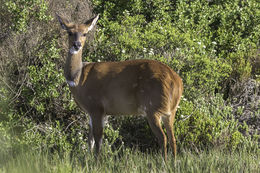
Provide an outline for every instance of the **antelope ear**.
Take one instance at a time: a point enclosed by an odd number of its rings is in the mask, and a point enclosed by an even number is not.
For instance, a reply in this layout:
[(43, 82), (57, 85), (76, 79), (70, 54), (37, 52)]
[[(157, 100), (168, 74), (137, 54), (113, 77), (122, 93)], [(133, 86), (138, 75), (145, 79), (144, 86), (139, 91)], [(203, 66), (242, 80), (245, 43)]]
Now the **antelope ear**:
[(60, 24), (62, 28), (62, 29), (67, 30), (69, 29), (70, 23), (68, 22), (69, 21), (61, 17), (57, 14), (56, 15)]
[(97, 16), (85, 22), (85, 26), (86, 25), (88, 29), (86, 30), (88, 31), (92, 30), (96, 24), (99, 17), (99, 13)]

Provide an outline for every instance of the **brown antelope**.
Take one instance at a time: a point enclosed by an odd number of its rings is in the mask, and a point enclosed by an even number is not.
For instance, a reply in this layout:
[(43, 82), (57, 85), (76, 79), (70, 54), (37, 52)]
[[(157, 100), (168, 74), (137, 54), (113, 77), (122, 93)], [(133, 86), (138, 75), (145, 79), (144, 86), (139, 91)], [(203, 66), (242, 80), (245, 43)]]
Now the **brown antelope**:
[(182, 79), (168, 66), (158, 61), (152, 60), (133, 60), (118, 62), (95, 62), (97, 63), (82, 62), (82, 49), (86, 40), (86, 34), (94, 27), (97, 22), (99, 15), (82, 24), (74, 24), (69, 22), (65, 19), (57, 15), (62, 28), (66, 30), (69, 36), (69, 50), (64, 71), (67, 82), (75, 100), (80, 108), (90, 115), (89, 130), (89, 146), (91, 151), (95, 145), (97, 155), (100, 151), (104, 124), (104, 119), (105, 115), (134, 115), (132, 114), (142, 115), (146, 117), (153, 132), (158, 139), (159, 144), (162, 148), (165, 161), (167, 157), (167, 139), (161, 125), (161, 119), (167, 131), (168, 139), (174, 155), (176, 157), (176, 141), (174, 136), (173, 127), (176, 110), (181, 98), (183, 88)]

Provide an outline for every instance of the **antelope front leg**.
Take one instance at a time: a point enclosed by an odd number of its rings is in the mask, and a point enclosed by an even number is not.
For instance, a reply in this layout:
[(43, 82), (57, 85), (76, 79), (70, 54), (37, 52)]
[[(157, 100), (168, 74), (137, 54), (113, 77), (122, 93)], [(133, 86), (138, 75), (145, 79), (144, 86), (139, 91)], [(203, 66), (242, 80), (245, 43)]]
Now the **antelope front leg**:
[(89, 149), (92, 153), (93, 152), (95, 141), (94, 142), (93, 129), (93, 125), (92, 120), (90, 115), (89, 120), (89, 130), (88, 141)]
[[(102, 141), (103, 132), (104, 122), (104, 115), (102, 114), (96, 114), (92, 116), (91, 115), (92, 127), (91, 132), (93, 133), (90, 133), (90, 141), (91, 139), (90, 143), (89, 141), (90, 147), (94, 147), (94, 143), (95, 144), (96, 150), (96, 155), (98, 155), (100, 153)], [(93, 139), (94, 137), (94, 141)]]

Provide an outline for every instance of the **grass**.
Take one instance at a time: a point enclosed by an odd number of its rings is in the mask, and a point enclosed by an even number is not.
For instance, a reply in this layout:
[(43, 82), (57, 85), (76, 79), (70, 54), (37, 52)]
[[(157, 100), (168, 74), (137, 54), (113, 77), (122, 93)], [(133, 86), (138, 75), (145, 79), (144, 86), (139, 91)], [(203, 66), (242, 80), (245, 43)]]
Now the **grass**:
[(217, 172), (258, 172), (260, 169), (260, 154), (259, 150), (256, 152), (238, 151), (234, 152), (224, 152), (217, 150), (206, 151), (198, 153), (194, 153), (187, 151), (183, 151), (177, 155), (176, 164), (170, 154), (167, 162), (164, 162), (160, 154), (156, 153), (143, 153), (139, 151), (133, 151), (125, 148), (120, 154), (106, 154), (104, 151), (97, 160), (92, 154), (88, 153), (83, 157), (72, 156), (68, 154), (61, 156), (58, 154), (52, 154), (45, 152), (29, 151), (31, 152), (20, 152), (20, 154), (15, 155), (11, 158), (0, 161), (4, 164), (0, 166), (0, 172), (7, 173), (63, 173), (72, 173), (91, 172), (95, 173), (106, 172), (120, 173), (141, 172), (152, 172), (150, 173), (159, 172), (185, 172), (189, 173), (198, 172), (208, 172), (212, 173)]

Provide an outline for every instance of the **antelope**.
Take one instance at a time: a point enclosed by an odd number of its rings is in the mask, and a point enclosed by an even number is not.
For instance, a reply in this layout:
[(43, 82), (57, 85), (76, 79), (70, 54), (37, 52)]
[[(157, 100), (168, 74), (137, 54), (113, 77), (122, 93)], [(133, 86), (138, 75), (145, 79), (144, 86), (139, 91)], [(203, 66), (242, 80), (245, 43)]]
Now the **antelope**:
[(165, 160), (167, 159), (167, 138), (161, 125), (162, 120), (167, 132), (169, 143), (175, 158), (176, 158), (176, 142), (174, 134), (173, 127), (176, 111), (182, 95), (183, 89), (182, 79), (168, 66), (156, 60), (149, 60), (143, 59), (118, 62), (82, 62), (82, 49), (86, 40), (87, 33), (93, 29), (97, 22), (99, 15), (81, 24), (76, 24), (72, 23), (58, 15), (57, 16), (58, 20), (62, 28), (67, 31), (69, 39), (69, 49), (64, 70), (64, 74), (74, 99), (78, 106), (90, 116), (89, 121), (89, 135), (88, 142), (90, 151), (93, 151), (95, 144), (95, 152), (97, 156), (100, 152), (104, 125), (104, 119), (106, 115), (142, 115), (146, 117), (150, 127), (157, 139)]

